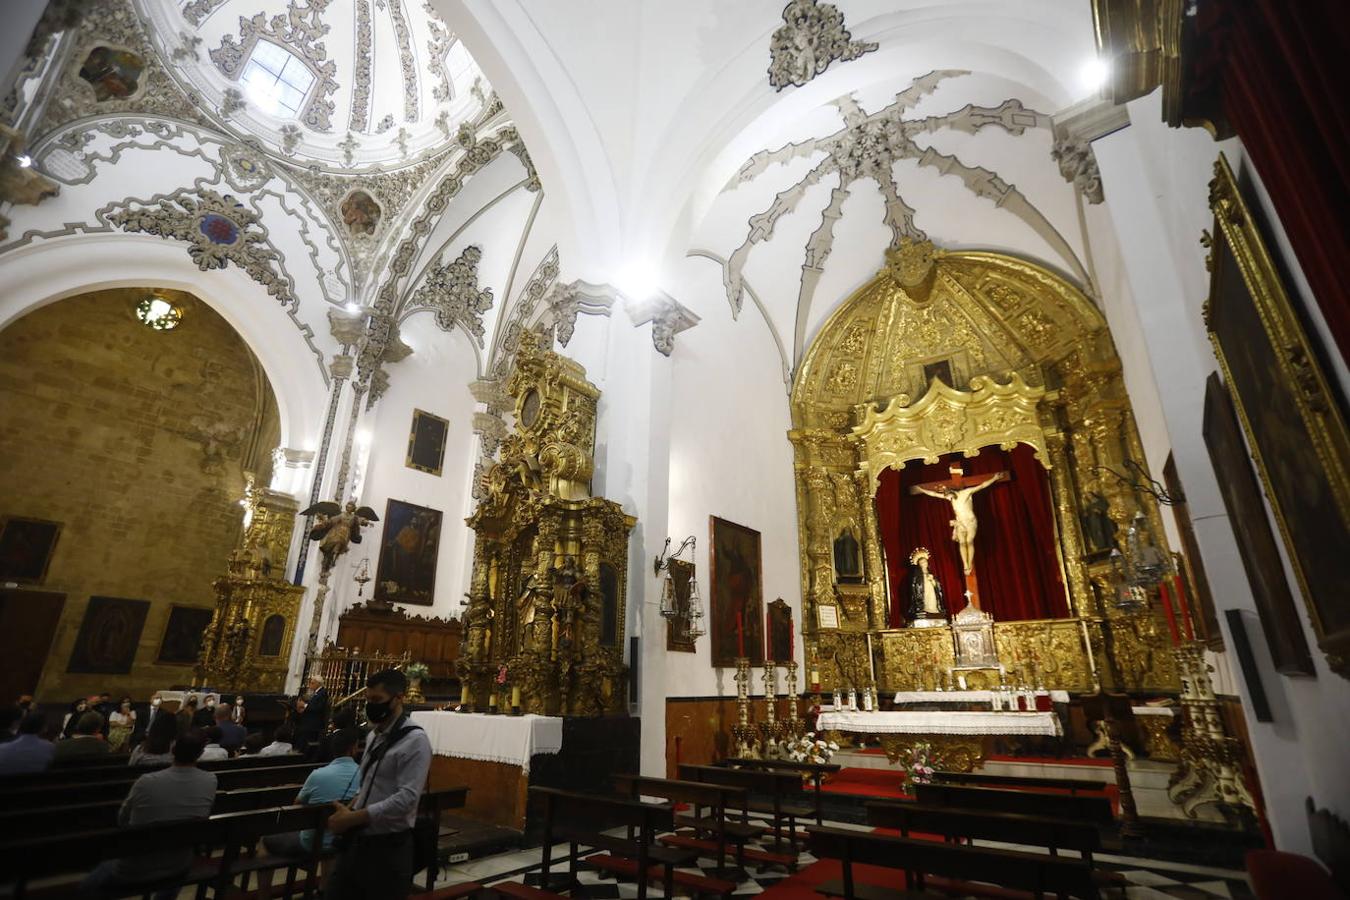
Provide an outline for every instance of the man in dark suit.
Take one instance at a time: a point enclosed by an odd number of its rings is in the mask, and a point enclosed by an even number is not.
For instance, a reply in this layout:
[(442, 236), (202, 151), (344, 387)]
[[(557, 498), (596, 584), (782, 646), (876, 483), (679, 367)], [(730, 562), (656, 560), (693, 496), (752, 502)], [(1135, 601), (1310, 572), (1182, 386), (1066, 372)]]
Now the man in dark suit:
[(299, 715), (296, 725), (295, 742), (298, 750), (304, 751), (322, 737), (327, 725), (329, 709), (329, 700), (322, 677), (313, 674), (308, 680), (308, 688), (307, 697), (296, 702)]

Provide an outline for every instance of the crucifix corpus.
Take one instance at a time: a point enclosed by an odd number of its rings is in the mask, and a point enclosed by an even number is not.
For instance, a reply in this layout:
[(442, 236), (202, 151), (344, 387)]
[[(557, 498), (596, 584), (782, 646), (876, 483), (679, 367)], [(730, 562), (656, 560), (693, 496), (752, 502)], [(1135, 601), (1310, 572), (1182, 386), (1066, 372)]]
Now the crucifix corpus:
[(970, 604), (976, 609), (980, 609), (976, 587), (974, 554), (977, 521), (973, 506), (973, 495), (999, 482), (1008, 480), (1010, 476), (1007, 471), (974, 475), (965, 475), (959, 463), (949, 466), (950, 479), (943, 481), (928, 482), (911, 487), (910, 494), (921, 495), (949, 502), (952, 508), (952, 539), (958, 546), (963, 571), (967, 584), (966, 595)]

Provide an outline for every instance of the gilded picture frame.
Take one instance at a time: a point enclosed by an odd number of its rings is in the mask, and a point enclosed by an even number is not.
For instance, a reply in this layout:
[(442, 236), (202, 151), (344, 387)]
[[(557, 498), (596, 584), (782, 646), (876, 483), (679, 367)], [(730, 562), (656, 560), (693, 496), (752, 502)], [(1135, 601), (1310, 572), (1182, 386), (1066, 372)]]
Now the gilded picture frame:
[(440, 476), (443, 470), (445, 449), (447, 444), (449, 423), (446, 419), (420, 409), (414, 409), (408, 442), (405, 466), (435, 476)]
[(1202, 240), (1209, 246), (1210, 294), (1205, 306), (1205, 320), (1217, 357), (1308, 610), (1313, 629), (1331, 670), (1350, 679), (1350, 603), (1345, 603), (1345, 587), (1350, 580), (1350, 484), (1350, 434), (1340, 400), (1324, 372), (1319, 347), (1310, 338), (1225, 157), (1220, 154), (1210, 186), (1210, 204), (1215, 216), (1214, 232)]
[(715, 668), (734, 667), (742, 646), (751, 666), (762, 666), (765, 656), (764, 610), (762, 590), (761, 532), (711, 515), (710, 520), (710, 619), (711, 664)]

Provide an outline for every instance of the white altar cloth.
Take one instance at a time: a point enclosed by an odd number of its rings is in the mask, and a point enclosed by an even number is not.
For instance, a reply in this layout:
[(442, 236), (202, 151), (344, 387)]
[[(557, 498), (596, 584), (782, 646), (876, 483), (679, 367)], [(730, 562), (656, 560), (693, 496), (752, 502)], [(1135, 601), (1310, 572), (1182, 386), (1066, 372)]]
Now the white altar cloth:
[(434, 754), (446, 756), (517, 765), (528, 774), (532, 755), (555, 754), (562, 748), (563, 718), (532, 715), (515, 716), (435, 711), (412, 712), (411, 720), (427, 732)]
[[(894, 694), (894, 704), (949, 702), (979, 703), (983, 702), (992, 704), (995, 692), (986, 690), (956, 691), (904, 691)], [(1048, 691), (1053, 703), (1069, 703), (1070, 699), (1067, 691), (1057, 690)]]
[(866, 734), (992, 735), (1031, 735), (1058, 736), (1062, 734), (1058, 716), (1053, 712), (969, 711), (931, 711), (833, 712), (827, 711), (820, 714), (817, 721), (817, 731), (829, 730)]

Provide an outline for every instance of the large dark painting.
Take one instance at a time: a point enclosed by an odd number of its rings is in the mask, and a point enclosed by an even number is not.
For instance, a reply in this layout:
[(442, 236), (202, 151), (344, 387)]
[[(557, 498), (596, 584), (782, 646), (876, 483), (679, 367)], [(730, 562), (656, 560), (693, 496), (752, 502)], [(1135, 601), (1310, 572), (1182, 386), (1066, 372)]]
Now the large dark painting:
[(150, 603), (143, 600), (93, 596), (89, 601), (76, 641), (67, 671), (71, 673), (98, 674), (125, 674), (130, 673)]
[(406, 462), (406, 466), (437, 476), (441, 475), (448, 432), (448, 420), (420, 410), (414, 410), (412, 426), (410, 432)]
[(39, 584), (44, 582), (61, 529), (61, 523), (18, 517), (5, 517), (0, 523), (0, 581), (30, 584)]
[(259, 656), (274, 657), (280, 656), (283, 648), (286, 623), (285, 617), (280, 614), (273, 614), (264, 620), (260, 633), (258, 652)]
[(436, 568), (442, 516), (441, 511), (390, 498), (387, 503), (382, 533), (375, 592), (376, 599), (397, 603), (426, 606), (433, 605)]
[(762, 590), (761, 536), (758, 531), (715, 517), (711, 517), (711, 657), (713, 667), (732, 667), (743, 649), (752, 666), (762, 665), (764, 658), (764, 620)]
[(768, 647), (768, 660), (778, 663), (787, 663), (794, 659), (792, 611), (790, 607), (781, 597), (769, 604), (767, 609)]
[(1350, 581), (1350, 441), (1344, 402), (1322, 361), (1323, 348), (1309, 335), (1295, 302), (1224, 157), (1219, 156), (1210, 192), (1215, 218), (1210, 264), (1212, 274), (1207, 321), (1232, 399), (1270, 502), (1320, 645), (1333, 670), (1350, 679), (1350, 603), (1344, 602)]
[(1203, 433), (1226, 509), (1238, 543), (1243, 564), (1276, 669), (1282, 673), (1305, 675), (1314, 673), (1312, 659), (1286, 578), (1276, 543), (1229, 394), (1216, 372), (1207, 381)]
[(208, 608), (189, 607), (174, 605), (171, 610), (161, 643), (157, 662), (163, 664), (196, 664), (203, 638), (214, 612)]

